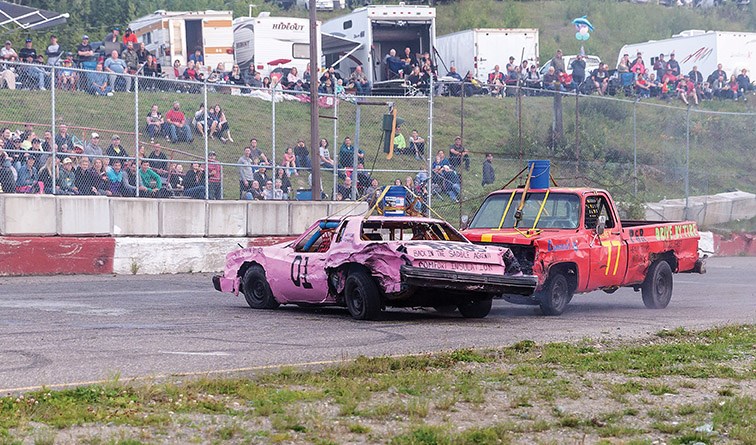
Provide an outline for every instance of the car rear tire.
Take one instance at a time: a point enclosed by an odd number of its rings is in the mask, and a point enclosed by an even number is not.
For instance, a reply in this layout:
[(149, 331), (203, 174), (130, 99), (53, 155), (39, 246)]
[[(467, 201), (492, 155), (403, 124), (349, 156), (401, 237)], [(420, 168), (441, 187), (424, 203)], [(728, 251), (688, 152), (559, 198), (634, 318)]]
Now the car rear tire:
[(544, 287), (539, 293), (539, 305), (544, 315), (551, 316), (556, 316), (561, 315), (572, 298), (572, 292), (565, 276), (560, 273), (556, 273), (550, 277)]
[(382, 308), (379, 289), (371, 276), (366, 272), (362, 270), (357, 270), (350, 273), (347, 277), (345, 285), (345, 299), (348, 310), (353, 318), (359, 320), (372, 320), (378, 317)]
[(661, 309), (666, 308), (671, 299), (673, 288), (673, 276), (671, 268), (668, 262), (662, 260), (653, 263), (649, 269), (645, 280), (641, 288), (644, 305), (648, 308), (653, 309)]
[(492, 298), (483, 298), (485, 299), (471, 300), (458, 305), (458, 308), (461, 314), (465, 318), (485, 318), (490, 312), (492, 305)]
[(250, 307), (256, 309), (274, 309), (280, 305), (275, 299), (266, 278), (265, 273), (262, 267), (258, 265), (253, 265), (245, 272), (243, 280), (243, 291), (245, 299)]

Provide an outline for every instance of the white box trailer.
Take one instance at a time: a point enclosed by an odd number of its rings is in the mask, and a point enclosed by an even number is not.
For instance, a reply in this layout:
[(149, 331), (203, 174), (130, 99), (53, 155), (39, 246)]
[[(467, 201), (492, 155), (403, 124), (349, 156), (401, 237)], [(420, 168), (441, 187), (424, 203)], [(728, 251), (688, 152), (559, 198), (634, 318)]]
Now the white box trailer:
[(660, 54), (665, 54), (665, 60), (669, 61), (669, 54), (673, 53), (681, 68), (681, 74), (686, 74), (691, 71), (693, 66), (697, 66), (705, 79), (716, 70), (719, 63), (723, 64), (723, 69), (728, 75), (739, 74), (743, 68), (747, 69), (752, 77), (756, 66), (756, 33), (690, 30), (683, 32), (668, 39), (626, 45), (622, 47), (618, 56), (618, 64), (623, 54), (629, 54), (631, 62), (639, 50), (642, 54), (647, 67), (652, 67)]
[(432, 54), (435, 43), (435, 29), (436, 9), (425, 5), (371, 5), (356, 9), (350, 13), (323, 23), (322, 31), (332, 36), (356, 43), (355, 47), (346, 51), (342, 48), (332, 51), (324, 49), (326, 65), (334, 65), (338, 60), (338, 70), (342, 76), (348, 77), (357, 65), (362, 65), (365, 73), (372, 83), (384, 81), (389, 77), (383, 59), (394, 48), (399, 56), (403, 55), (405, 48), (410, 47), (412, 54), (428, 52)]
[(527, 60), (531, 63), (537, 62), (539, 55), (539, 29), (524, 28), (520, 29), (493, 28), (491, 29), (470, 29), (438, 37), (436, 47), (441, 60), (437, 61), (440, 70), (443, 71), (453, 65), (457, 68), (457, 72), (464, 77), (468, 71), (472, 71), (474, 77), (482, 82), (486, 82), (488, 74), (493, 71), (495, 65), (500, 65), (500, 70), (504, 72), (510, 57), (514, 57), (518, 64), (523, 60)]
[[(276, 67), (289, 68), (296, 67), (301, 78), (310, 59), (310, 34), (309, 19), (305, 18), (279, 17), (270, 16), (268, 12), (263, 12), (257, 17), (248, 17), (238, 18), (233, 21), (234, 49), (236, 62), (244, 73), (253, 62), (257, 71), (266, 76)], [(321, 36), (318, 22), (318, 61), (321, 57)]]
[(139, 41), (145, 43), (145, 48), (156, 55), (164, 70), (168, 70), (175, 60), (179, 60), (182, 65), (186, 65), (189, 56), (198, 48), (202, 50), (206, 66), (214, 68), (220, 63), (224, 63), (226, 70), (230, 70), (234, 61), (233, 48), (233, 30), (232, 26), (233, 16), (233, 11), (217, 11), (175, 12), (160, 10), (152, 14), (137, 19), (130, 23), (129, 27), (134, 31)]

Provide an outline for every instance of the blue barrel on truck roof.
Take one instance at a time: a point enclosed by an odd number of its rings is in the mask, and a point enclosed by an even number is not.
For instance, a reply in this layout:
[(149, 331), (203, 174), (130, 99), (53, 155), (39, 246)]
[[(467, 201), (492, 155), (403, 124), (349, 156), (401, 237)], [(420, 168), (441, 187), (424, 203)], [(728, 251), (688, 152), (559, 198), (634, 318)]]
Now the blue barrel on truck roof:
[(383, 214), (386, 216), (405, 216), (406, 204), (406, 189), (402, 186), (390, 186), (389, 189), (385, 195), (383, 201)]
[(528, 171), (532, 168), (532, 173), (530, 181), (530, 188), (535, 189), (545, 189), (549, 188), (550, 182), (550, 160), (530, 160), (528, 163)]

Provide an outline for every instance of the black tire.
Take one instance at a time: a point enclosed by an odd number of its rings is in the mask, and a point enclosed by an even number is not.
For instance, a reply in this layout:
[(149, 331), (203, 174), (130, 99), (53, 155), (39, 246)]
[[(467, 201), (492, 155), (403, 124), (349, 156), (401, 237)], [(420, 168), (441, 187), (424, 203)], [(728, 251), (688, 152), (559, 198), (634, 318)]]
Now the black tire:
[(572, 299), (572, 292), (566, 277), (560, 273), (555, 273), (549, 278), (544, 287), (539, 293), (539, 305), (544, 315), (551, 316), (556, 316), (561, 315), (566, 307)]
[(262, 267), (258, 265), (252, 265), (245, 273), (243, 279), (243, 291), (245, 299), (250, 307), (256, 309), (274, 309), (280, 305), (275, 299), (266, 278), (265, 273)]
[(645, 307), (652, 309), (661, 309), (666, 308), (671, 299), (673, 288), (673, 276), (671, 268), (668, 262), (661, 260), (652, 264), (649, 269), (645, 280), (642, 286), (642, 297)]
[(381, 312), (382, 308), (379, 289), (370, 275), (366, 272), (362, 270), (357, 270), (349, 273), (346, 280), (345, 287), (345, 299), (348, 310), (353, 318), (359, 320), (372, 320), (377, 318)]
[(433, 309), (437, 312), (443, 314), (450, 314), (454, 313), (457, 309), (457, 306), (453, 305), (440, 305), (436, 306), (433, 306)]
[(492, 298), (483, 298), (485, 299), (471, 300), (458, 305), (458, 308), (461, 314), (465, 318), (485, 318), (490, 312), (492, 305)]

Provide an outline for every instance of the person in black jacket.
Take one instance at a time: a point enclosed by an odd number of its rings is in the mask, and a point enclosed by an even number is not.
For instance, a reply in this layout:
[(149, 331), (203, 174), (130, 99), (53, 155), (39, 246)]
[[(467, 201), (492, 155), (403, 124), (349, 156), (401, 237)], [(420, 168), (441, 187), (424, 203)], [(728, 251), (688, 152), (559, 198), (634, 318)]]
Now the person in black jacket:
[(204, 199), (205, 195), (205, 173), (200, 164), (196, 162), (192, 164), (192, 168), (184, 177), (183, 186), (184, 184), (184, 195), (190, 197), (197, 199)]

